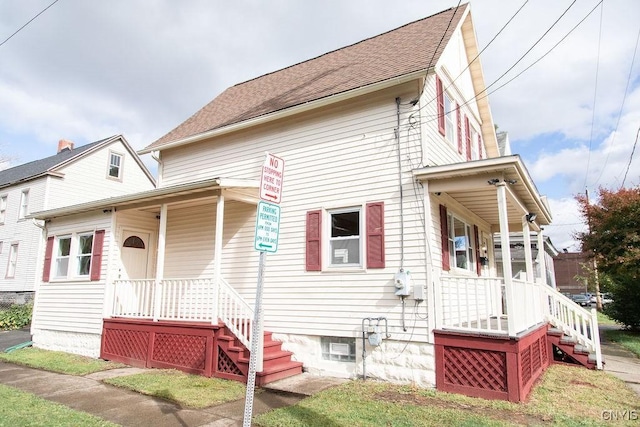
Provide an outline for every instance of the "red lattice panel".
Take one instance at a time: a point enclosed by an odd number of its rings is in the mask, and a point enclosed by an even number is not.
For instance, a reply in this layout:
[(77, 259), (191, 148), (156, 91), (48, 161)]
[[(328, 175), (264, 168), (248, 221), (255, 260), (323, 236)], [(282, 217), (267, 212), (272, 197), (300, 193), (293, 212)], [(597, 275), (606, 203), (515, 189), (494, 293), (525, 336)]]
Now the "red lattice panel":
[(242, 372), (229, 356), (224, 352), (220, 346), (218, 346), (218, 351), (217, 372), (220, 372), (234, 375), (243, 376)]
[(104, 342), (102, 352), (109, 354), (116, 355), (137, 360), (146, 360), (149, 340), (149, 333), (145, 331), (140, 331), (116, 329), (105, 329), (104, 334)]
[(185, 335), (162, 333), (156, 333), (153, 351), (153, 360), (178, 366), (201, 370), (205, 370), (206, 346), (206, 337), (202, 336)]
[(538, 340), (537, 340), (532, 343), (531, 348), (531, 368), (532, 372), (537, 372), (541, 367), (541, 362), (540, 345)]
[(454, 385), (458, 385), (503, 392), (507, 391), (507, 377), (506, 357), (503, 352), (452, 347), (444, 346), (444, 364), (445, 382)]
[(545, 366), (547, 366), (549, 362), (548, 359), (549, 355), (548, 352), (547, 342), (547, 338), (548, 337), (544, 336), (539, 339), (542, 364)]
[(521, 382), (523, 385), (528, 383), (531, 378), (532, 373), (531, 352), (531, 346), (524, 350), (521, 354)]

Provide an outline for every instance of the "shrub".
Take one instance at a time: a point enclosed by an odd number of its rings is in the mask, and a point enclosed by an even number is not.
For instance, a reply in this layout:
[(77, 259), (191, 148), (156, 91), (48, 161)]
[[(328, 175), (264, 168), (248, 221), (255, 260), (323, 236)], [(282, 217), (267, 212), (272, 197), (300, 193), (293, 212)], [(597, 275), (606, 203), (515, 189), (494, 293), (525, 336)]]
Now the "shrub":
[(0, 310), (0, 330), (17, 329), (25, 327), (31, 323), (32, 313), (33, 307), (32, 302), (28, 304), (19, 305), (15, 304), (5, 310)]

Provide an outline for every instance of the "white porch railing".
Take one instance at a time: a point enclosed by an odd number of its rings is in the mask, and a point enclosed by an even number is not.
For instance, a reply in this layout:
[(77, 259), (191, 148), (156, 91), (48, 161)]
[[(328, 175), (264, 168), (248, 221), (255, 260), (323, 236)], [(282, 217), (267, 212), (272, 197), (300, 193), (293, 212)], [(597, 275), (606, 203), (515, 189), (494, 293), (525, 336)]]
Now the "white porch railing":
[(512, 280), (511, 287), (512, 302), (507, 301), (505, 283), (502, 278), (486, 278), (442, 276), (436, 290), (436, 328), (467, 332), (496, 334), (514, 337), (523, 332), (544, 322), (548, 322), (573, 338), (590, 352), (595, 352), (597, 369), (602, 369), (602, 360), (596, 311), (589, 312), (549, 286), (524, 280)]
[[(112, 317), (118, 317), (173, 321), (196, 321), (217, 323), (220, 319), (246, 348), (251, 349), (251, 322), (254, 316), (254, 310), (222, 277), (217, 287), (212, 279), (166, 279), (158, 281), (154, 279), (119, 280), (113, 281), (113, 296)], [(259, 351), (258, 360), (261, 370), (263, 334), (259, 334)]]

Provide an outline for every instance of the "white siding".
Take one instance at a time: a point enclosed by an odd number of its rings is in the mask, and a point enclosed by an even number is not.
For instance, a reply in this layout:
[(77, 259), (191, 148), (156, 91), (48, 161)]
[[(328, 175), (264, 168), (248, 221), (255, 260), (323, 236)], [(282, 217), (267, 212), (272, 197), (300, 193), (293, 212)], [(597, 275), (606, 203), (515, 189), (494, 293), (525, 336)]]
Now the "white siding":
[[(0, 291), (10, 291), (21, 292), (34, 290), (35, 274), (38, 263), (38, 258), (42, 245), (42, 230), (35, 225), (32, 220), (19, 219), (21, 193), (25, 190), (29, 190), (29, 197), (28, 212), (42, 210), (46, 185), (46, 179), (42, 178), (0, 190), (0, 196), (7, 196), (7, 204), (4, 223), (0, 225), (0, 241), (2, 241), (2, 250), (0, 254)], [(18, 243), (18, 255), (16, 265), (15, 275), (12, 279), (6, 277), (9, 259), (10, 247), (14, 243)]]
[[(417, 110), (405, 104), (418, 96), (418, 84), (408, 84), (396, 90), (389, 90), (264, 127), (258, 131), (244, 132), (163, 152), (163, 186), (213, 177), (258, 178), (266, 150), (286, 159), (279, 247), (278, 252), (267, 256), (264, 295), (266, 327), (275, 333), (360, 337), (362, 318), (386, 316), (394, 339), (426, 340), (426, 306), (424, 302), (415, 309), (413, 300), (408, 297), (406, 311), (406, 332), (402, 330), (401, 299), (394, 295), (393, 277), (400, 267), (400, 206), (397, 144), (394, 133), (397, 118), (395, 98), (402, 97), (401, 149), (404, 202), (404, 268), (411, 272), (414, 286), (425, 286), (425, 249), (421, 190), (414, 184), (410, 171), (420, 164), (419, 125), (409, 114)], [(382, 200), (385, 205), (386, 268), (337, 273), (305, 271), (305, 223), (307, 210), (352, 206)], [(212, 273), (215, 203), (187, 211), (170, 210), (168, 216), (166, 277)], [(226, 206), (222, 263), (224, 276), (250, 303), (255, 299), (258, 253), (253, 249), (255, 206), (229, 202)], [(192, 255), (194, 246), (199, 255)]]
[[(153, 189), (153, 185), (146, 175), (120, 140), (117, 141), (88, 154), (60, 169), (60, 172), (64, 174), (64, 178), (51, 178), (46, 209), (50, 209), (116, 196)], [(123, 155), (121, 180), (107, 178), (107, 170), (109, 163), (109, 156), (111, 151)]]
[[(110, 229), (111, 221), (110, 214), (100, 211), (92, 214), (78, 215), (54, 219), (47, 226), (47, 236), (53, 236), (81, 232), (100, 230), (105, 230), (104, 243), (100, 280), (96, 281), (82, 280), (57, 280), (53, 279), (49, 282), (40, 282), (36, 298), (32, 329), (42, 335), (44, 331), (61, 331), (94, 334), (101, 334), (106, 277), (109, 253), (110, 240), (113, 236)], [(41, 281), (43, 271), (39, 271), (37, 278)], [(43, 249), (39, 257), (45, 257)]]

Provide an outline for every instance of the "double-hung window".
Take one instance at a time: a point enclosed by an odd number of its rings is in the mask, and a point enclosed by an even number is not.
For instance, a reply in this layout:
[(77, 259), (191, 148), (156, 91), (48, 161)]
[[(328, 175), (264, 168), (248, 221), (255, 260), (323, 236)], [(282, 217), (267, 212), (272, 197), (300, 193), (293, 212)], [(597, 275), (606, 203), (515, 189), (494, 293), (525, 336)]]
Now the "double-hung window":
[(116, 179), (122, 179), (122, 164), (123, 158), (122, 154), (117, 153), (113, 152), (110, 152), (109, 157), (108, 173), (108, 177)]
[(330, 266), (362, 266), (361, 249), (361, 210), (358, 206), (357, 208), (341, 209), (328, 211), (330, 232), (329, 235)]
[(449, 248), (450, 265), (454, 266), (460, 269), (475, 271), (476, 269), (475, 251), (472, 230), (471, 226), (453, 215), (448, 214)]
[(443, 92), (444, 100), (445, 124), (445, 136), (447, 140), (453, 144), (457, 143), (456, 142), (456, 119), (458, 111), (452, 98), (447, 94), (449, 93)]
[(21, 192), (21, 196), (19, 210), (19, 214), (18, 219), (23, 219), (27, 214), (28, 216), (29, 210), (28, 206), (29, 204), (29, 191), (30, 190), (26, 189)]
[(13, 278), (15, 277), (17, 261), (18, 253), (18, 243), (13, 243), (10, 247), (6, 274), (6, 278)]
[(2, 195), (4, 196), (0, 196), (0, 224), (4, 224), (6, 217), (7, 199), (7, 195)]
[(58, 236), (56, 240), (56, 245), (54, 265), (54, 278), (67, 278), (71, 277), (80, 278), (84, 278), (89, 276), (91, 269), (91, 264), (93, 244), (94, 237), (93, 233), (80, 233), (71, 235)]

